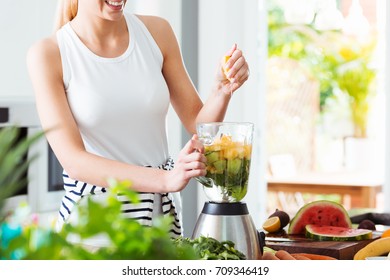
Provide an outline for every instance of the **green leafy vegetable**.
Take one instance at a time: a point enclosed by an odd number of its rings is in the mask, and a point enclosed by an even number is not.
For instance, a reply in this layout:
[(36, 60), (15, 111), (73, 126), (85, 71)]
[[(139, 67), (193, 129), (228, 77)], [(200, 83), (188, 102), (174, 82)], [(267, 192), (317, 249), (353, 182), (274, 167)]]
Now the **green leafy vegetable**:
[[(44, 228), (40, 227), (29, 209), (28, 205), (20, 206), (12, 213), (6, 216), (0, 216), (0, 259), (53, 260), (104, 260), (129, 259), (245, 259), (245, 255), (235, 250), (233, 242), (219, 242), (211, 238), (202, 237), (192, 241), (182, 238), (178, 240), (172, 239), (169, 234), (172, 219), (163, 217), (154, 221), (152, 227), (144, 227), (135, 220), (124, 218), (121, 214), (121, 203), (116, 197), (118, 193), (125, 196), (135, 204), (139, 201), (138, 194), (132, 190), (130, 182), (118, 182), (110, 179), (109, 195), (106, 204), (97, 203), (89, 197), (85, 205), (78, 205), (79, 221), (76, 225), (66, 224), (61, 232), (57, 232), (50, 228)], [(13, 194), (26, 182), (21, 180), (22, 176), (35, 156), (26, 161), (25, 156), (30, 146), (42, 137), (43, 132), (21, 141), (17, 141), (20, 134), (19, 130), (13, 126), (0, 129), (0, 214), (4, 199)], [(84, 240), (98, 236), (106, 236), (109, 245), (98, 248), (92, 248), (85, 246)], [(80, 242), (70, 241), (71, 237), (76, 237)]]
[[(62, 231), (58, 233), (50, 229), (43, 229), (35, 224), (27, 224), (23, 222), (14, 226), (11, 219), (6, 219), (0, 228), (0, 235), (2, 239), (0, 245), (0, 259), (7, 259), (82, 260), (117, 260), (121, 259), (132, 260), (142, 259), (146, 260), (159, 259), (197, 259), (197, 255), (191, 245), (177, 247), (170, 236), (169, 231), (172, 222), (171, 218), (165, 217), (155, 220), (153, 226), (149, 227), (143, 226), (135, 220), (123, 217), (121, 213), (121, 202), (116, 199), (117, 192), (126, 196), (133, 202), (138, 201), (137, 193), (131, 190), (131, 185), (128, 181), (119, 183), (112, 181), (112, 185), (108, 190), (110, 194), (106, 204), (96, 202), (89, 198), (86, 205), (78, 205), (79, 219), (77, 224), (65, 224)], [(86, 245), (85, 241), (91, 238), (104, 235), (107, 240), (107, 246), (96, 247), (92, 248)]]
[(177, 238), (174, 242), (178, 247), (185, 246), (189, 245), (193, 247), (199, 258), (203, 260), (245, 260), (246, 258), (244, 254), (238, 250), (234, 248), (235, 244), (231, 241), (223, 241), (221, 242), (213, 238), (201, 236), (195, 239), (185, 238)]

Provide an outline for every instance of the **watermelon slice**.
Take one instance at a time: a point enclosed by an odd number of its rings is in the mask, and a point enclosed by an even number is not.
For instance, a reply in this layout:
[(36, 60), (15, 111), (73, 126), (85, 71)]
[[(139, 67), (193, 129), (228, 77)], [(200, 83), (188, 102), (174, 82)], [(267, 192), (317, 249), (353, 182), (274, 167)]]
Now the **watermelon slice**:
[(343, 206), (335, 202), (324, 200), (319, 200), (307, 204), (300, 208), (297, 213), (291, 221), (288, 231), (289, 234), (306, 234), (305, 226), (310, 224), (315, 225), (331, 226), (335, 226), (347, 228), (351, 228), (352, 224), (350, 218), (348, 214)]
[(367, 229), (356, 229), (340, 227), (330, 226), (306, 225), (306, 237), (314, 240), (325, 241), (354, 241), (370, 239), (372, 238), (372, 231)]

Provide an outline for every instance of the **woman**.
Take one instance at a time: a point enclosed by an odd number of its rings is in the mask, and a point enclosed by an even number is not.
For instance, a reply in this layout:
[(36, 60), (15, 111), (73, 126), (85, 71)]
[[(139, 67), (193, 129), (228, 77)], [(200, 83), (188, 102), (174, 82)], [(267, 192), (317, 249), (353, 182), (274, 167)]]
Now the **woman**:
[[(61, 204), (58, 228), (69, 219), (73, 207), (84, 195), (102, 195), (108, 186), (107, 178), (132, 181), (132, 189), (140, 192), (141, 204), (134, 205), (129, 202), (123, 203), (123, 215), (139, 220), (142, 224), (149, 225), (156, 214), (172, 215), (176, 218), (171, 231), (174, 236), (182, 233), (178, 208), (180, 202), (177, 193), (185, 187), (191, 178), (205, 175), (205, 158), (202, 145), (195, 134), (197, 122), (222, 121), (233, 92), (247, 80), (249, 75), (248, 66), (240, 50), (234, 46), (227, 54), (231, 57), (226, 64), (222, 62), (216, 77), (214, 88), (204, 105), (200, 99), (185, 70), (177, 41), (169, 23), (159, 17), (134, 15), (123, 11), (127, 0), (61, 0), (59, 6), (59, 21), (57, 33), (33, 45), (28, 52), (27, 62), (36, 97), (37, 107), (43, 129), (52, 129), (47, 135), (47, 139), (64, 170), (64, 182), (66, 193)], [(179, 154), (174, 167), (169, 157), (165, 121), (170, 102), (188, 132), (194, 135)]]

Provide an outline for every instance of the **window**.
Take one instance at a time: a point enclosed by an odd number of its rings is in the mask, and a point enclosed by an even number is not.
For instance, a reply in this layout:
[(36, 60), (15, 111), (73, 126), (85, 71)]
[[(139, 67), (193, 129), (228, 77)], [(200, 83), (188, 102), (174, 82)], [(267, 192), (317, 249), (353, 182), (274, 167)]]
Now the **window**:
[[(384, 122), (385, 118), (384, 95), (382, 84), (383, 66), (381, 62), (381, 43), (383, 24), (377, 13), (381, 1), (355, 0), (316, 0), (306, 1), (303, 6), (291, 1), (268, 1), (269, 23), (269, 57), (267, 69), (267, 119), (266, 123), (268, 172), (270, 177), (269, 190), (269, 211), (273, 211), (276, 207), (286, 207), (292, 212), (310, 200), (324, 198), (339, 201), (348, 209), (372, 207), (379, 209), (383, 208), (383, 195), (380, 191), (384, 181)], [(369, 185), (373, 198), (369, 201), (362, 198), (364, 192), (354, 195), (351, 186), (362, 188)], [(279, 186), (291, 183), (290, 194)], [(332, 189), (334, 185), (339, 185), (340, 189)]]

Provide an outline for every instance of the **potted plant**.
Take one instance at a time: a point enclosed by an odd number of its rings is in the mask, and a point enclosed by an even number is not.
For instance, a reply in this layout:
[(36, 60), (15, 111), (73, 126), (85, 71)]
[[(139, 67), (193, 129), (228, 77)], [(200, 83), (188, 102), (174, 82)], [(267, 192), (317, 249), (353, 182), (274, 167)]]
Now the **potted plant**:
[(339, 88), (346, 94), (347, 94), (350, 106), (351, 118), (354, 129), (353, 137), (358, 138), (367, 138), (367, 131), (368, 119), (372, 100), (375, 94), (374, 83), (376, 76), (376, 71), (370, 65), (373, 55), (375, 45), (374, 43), (362, 44), (352, 38), (348, 38), (341, 46), (339, 50), (340, 58), (339, 66), (336, 72), (336, 78)]
[[(24, 175), (28, 168), (29, 164), (37, 155), (30, 157), (28, 161), (24, 161), (25, 156), (28, 151), (29, 147), (41, 137), (43, 133), (39, 133), (32, 137), (18, 142), (18, 138), (20, 132), (19, 128), (11, 126), (7, 126), (0, 129), (0, 260), (8, 253), (6, 253), (10, 240), (18, 236), (22, 233), (22, 229), (20, 225), (7, 221), (9, 214), (4, 212), (4, 207), (6, 199), (16, 193), (21, 187), (27, 183)], [(14, 259), (14, 254), (9, 257)]]
[(374, 167), (373, 163), (373, 143), (368, 133), (369, 116), (370, 116), (373, 100), (376, 94), (375, 84), (376, 78), (376, 70), (371, 66), (375, 47), (375, 38), (369, 42), (363, 43), (354, 38), (346, 37), (341, 42), (339, 49), (339, 65), (336, 71), (336, 79), (339, 89), (346, 95), (349, 106), (350, 116), (353, 129), (351, 135), (347, 135), (344, 140), (344, 164), (347, 169), (352, 171), (363, 170)]
[(28, 161), (23, 161), (23, 159), (28, 150), (29, 146), (38, 140), (43, 134), (39, 133), (34, 136), (29, 138), (24, 141), (17, 143), (20, 131), (18, 128), (11, 126), (0, 128), (0, 195), (0, 223), (2, 219), (1, 212), (6, 198), (11, 196), (15, 193), (26, 183), (23, 174), (27, 171), (29, 163), (37, 157), (37, 155), (30, 157)]

